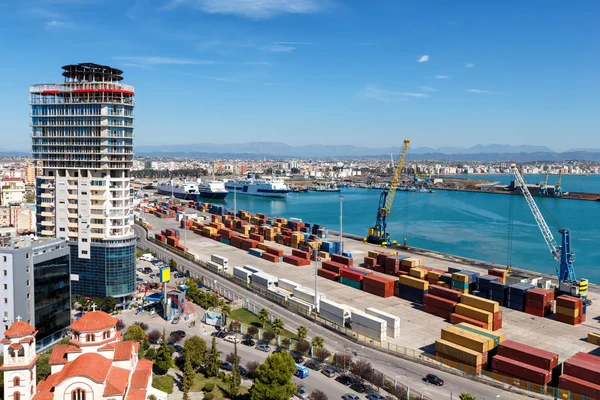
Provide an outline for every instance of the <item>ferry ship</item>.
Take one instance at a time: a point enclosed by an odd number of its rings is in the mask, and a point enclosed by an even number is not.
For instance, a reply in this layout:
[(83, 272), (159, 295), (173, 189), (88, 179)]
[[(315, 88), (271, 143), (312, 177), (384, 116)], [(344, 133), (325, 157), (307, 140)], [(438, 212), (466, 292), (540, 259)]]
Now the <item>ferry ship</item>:
[(224, 182), (215, 180), (202, 182), (199, 178), (196, 183), (185, 181), (181, 183), (176, 183), (172, 180), (159, 183), (157, 188), (158, 193), (175, 197), (180, 199), (196, 201), (200, 199), (219, 200), (225, 199), (228, 193), (225, 187)]
[(273, 178), (275, 179), (255, 179), (252, 174), (248, 174), (247, 178), (243, 179), (236, 179), (230, 180), (225, 183), (225, 188), (231, 192), (235, 191), (237, 196), (239, 194), (264, 197), (281, 198), (286, 198), (290, 190), (286, 183), (281, 179)]

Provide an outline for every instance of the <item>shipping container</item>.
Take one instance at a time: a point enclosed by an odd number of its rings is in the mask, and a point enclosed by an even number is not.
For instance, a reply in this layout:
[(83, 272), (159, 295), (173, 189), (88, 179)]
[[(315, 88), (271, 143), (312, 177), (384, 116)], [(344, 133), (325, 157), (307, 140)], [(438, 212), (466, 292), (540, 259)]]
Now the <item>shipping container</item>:
[(440, 339), (435, 341), (435, 351), (441, 353), (445, 354), (467, 365), (474, 366), (478, 366), (482, 365), (483, 361), (483, 357), (482, 353), (477, 352), (446, 340)]
[(460, 302), (460, 298), (462, 297), (462, 293), (455, 290), (450, 289), (442, 287), (435, 285), (430, 285), (429, 287), (428, 294), (447, 299), (456, 302)]
[(301, 285), (290, 280), (283, 278), (282, 278), (278, 280), (278, 287), (287, 290), (291, 292), (297, 287), (301, 287)]
[(556, 367), (558, 364), (558, 354), (547, 351), (523, 344), (511, 340), (507, 340), (498, 346), (497, 354), (521, 362), (549, 371)]
[(387, 321), (380, 318), (366, 313), (362, 311), (352, 309), (350, 315), (351, 313), (350, 319), (353, 325), (358, 324), (374, 330), (380, 332), (384, 332), (384, 334), (387, 334)]
[(225, 257), (221, 256), (217, 254), (211, 254), (211, 261), (216, 263), (224, 267), (224, 269), (227, 269), (229, 264), (228, 263), (228, 259)]
[(291, 310), (299, 314), (306, 315), (311, 315), (314, 309), (314, 304), (305, 301), (299, 298), (293, 296), (288, 298), (288, 303)]
[(330, 259), (334, 262), (339, 263), (348, 267), (352, 267), (353, 265), (353, 259), (348, 257), (336, 254), (332, 254)]
[(447, 320), (450, 320), (452, 312), (442, 309), (436, 307), (429, 304), (424, 304), (423, 307), (423, 311), (429, 314), (431, 314)]
[(589, 333), (588, 334), (588, 342), (595, 345), (600, 346), (600, 333), (595, 333), (591, 332)]
[(460, 303), (456, 305), (455, 312), (458, 314), (486, 323), (491, 328), (493, 321), (493, 315), (492, 313), (464, 304)]
[(455, 313), (450, 314), (450, 323), (454, 324), (467, 323), (475, 326), (481, 328), (492, 331), (492, 327), (487, 324), (488, 323), (483, 322), (470, 318), (466, 316)]
[(252, 272), (247, 270), (242, 267), (237, 266), (233, 268), (233, 275), (241, 279), (246, 281), (247, 284), (250, 284), (251, 280)]
[(504, 342), (505, 338), (503, 334), (491, 332), (489, 330), (467, 323), (460, 323), (455, 326), (465, 330), (480, 334), (480, 335), (485, 336), (491, 338), (494, 342), (493, 348), (496, 348), (499, 344)]
[(400, 276), (398, 280), (399, 281), (401, 285), (403, 285), (426, 291), (429, 289), (429, 283), (426, 281), (410, 276), (409, 276), (403, 275), (405, 276)]
[(365, 275), (349, 269), (345, 268), (340, 271), (340, 276), (344, 278), (358, 282), (362, 282), (363, 279)]
[(339, 282), (344, 285), (351, 287), (355, 289), (361, 290), (363, 289), (363, 285), (361, 281), (356, 281), (340, 275), (339, 278)]
[(499, 355), (495, 355), (492, 360), (492, 371), (513, 376), (519, 379), (531, 382), (540, 385), (546, 385), (550, 382), (552, 375), (552, 371), (536, 367), (532, 365)]
[(251, 281), (253, 286), (257, 286), (261, 287), (265, 289), (276, 285), (278, 281), (277, 277), (267, 274), (263, 272), (259, 272), (257, 273), (253, 273), (251, 277)]
[(289, 292), (286, 291), (278, 288), (274, 286), (270, 286), (272, 287), (267, 288), (267, 296), (271, 297), (271, 299), (275, 299), (279, 304), (286, 304), (290, 296)]
[(481, 353), (485, 353), (492, 349), (493, 349), (494, 340), (488, 337), (483, 336), (473, 332), (462, 329), (456, 326), (451, 326), (441, 330), (441, 339), (448, 341)]
[(317, 271), (317, 275), (320, 277), (331, 280), (336, 281), (338, 281), (339, 277), (339, 274), (336, 273), (331, 271), (326, 270), (322, 268), (319, 268)]
[(350, 307), (344, 304), (339, 304), (327, 299), (322, 299), (319, 303), (319, 314), (323, 316), (323, 312), (326, 314), (325, 318), (339, 325), (344, 326), (346, 322), (350, 317)]
[(436, 296), (432, 295), (430, 290), (430, 293), (423, 295), (423, 304), (425, 304), (453, 313), (455, 309), (457, 302)]
[(570, 375), (582, 379), (600, 386), (600, 356), (596, 356), (586, 353), (579, 352), (563, 363), (563, 374)]
[(499, 312), (499, 303), (495, 301), (482, 298), (472, 295), (468, 294), (464, 294), (461, 298), (461, 303), (492, 313)]
[[(559, 388), (562, 390), (572, 391), (571, 392), (577, 395), (583, 396), (587, 396), (588, 400), (595, 399), (600, 399), (600, 385), (592, 383), (576, 377), (564, 374), (559, 377)], [(577, 398), (576, 396), (572, 396), (573, 399)]]
[[(315, 304), (315, 293), (314, 291), (307, 288), (301, 287), (297, 287), (293, 289), (293, 293), (294, 297), (302, 300), (307, 302), (311, 304)], [(321, 292), (320, 291), (318, 295), (319, 299), (326, 299), (326, 294)]]
[(386, 330), (381, 331), (375, 330), (357, 323), (351, 323), (352, 331), (358, 334), (383, 342), (387, 340), (387, 335)]
[(382, 319), (386, 321), (387, 325), (387, 336), (394, 338), (398, 337), (400, 333), (400, 319), (399, 317), (371, 307), (365, 309), (365, 313)]

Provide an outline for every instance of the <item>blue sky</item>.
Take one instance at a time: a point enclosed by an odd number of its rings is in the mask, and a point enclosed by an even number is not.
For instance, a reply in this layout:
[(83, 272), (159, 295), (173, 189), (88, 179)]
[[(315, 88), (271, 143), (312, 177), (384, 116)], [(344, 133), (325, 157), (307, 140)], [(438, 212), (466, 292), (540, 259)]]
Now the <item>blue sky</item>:
[(557, 150), (587, 147), (600, 148), (599, 29), (597, 25), (600, 3), (590, 0), (575, 2), (556, 1), (378, 0), (41, 0), (12, 1), (0, 0), (0, 51), (3, 94), (0, 98), (0, 149), (30, 149), (27, 95), (29, 84), (62, 81), (60, 66), (71, 63), (96, 62), (124, 69), (125, 82), (136, 86), (136, 145), (278, 141), (294, 145), (317, 143), (380, 147), (399, 144), (407, 136), (415, 146), (468, 146), (491, 143), (544, 145)]

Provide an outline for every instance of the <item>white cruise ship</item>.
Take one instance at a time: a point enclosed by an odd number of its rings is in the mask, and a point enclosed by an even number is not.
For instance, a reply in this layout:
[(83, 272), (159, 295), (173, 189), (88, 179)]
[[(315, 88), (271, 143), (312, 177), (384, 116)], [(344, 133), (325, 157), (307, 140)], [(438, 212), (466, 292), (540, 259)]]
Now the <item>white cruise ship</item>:
[(290, 190), (286, 183), (281, 179), (273, 178), (275, 179), (255, 179), (252, 174), (248, 174), (248, 177), (244, 179), (236, 179), (230, 180), (225, 183), (225, 188), (230, 192), (235, 192), (236, 195), (247, 195), (278, 198), (286, 198)]
[(177, 183), (172, 180), (159, 183), (157, 189), (160, 194), (171, 195), (177, 198), (187, 200), (199, 201), (199, 199), (218, 200), (223, 200), (227, 196), (228, 192), (225, 188), (224, 182), (215, 180), (203, 182), (198, 178), (197, 182), (189, 182), (185, 181), (181, 183)]

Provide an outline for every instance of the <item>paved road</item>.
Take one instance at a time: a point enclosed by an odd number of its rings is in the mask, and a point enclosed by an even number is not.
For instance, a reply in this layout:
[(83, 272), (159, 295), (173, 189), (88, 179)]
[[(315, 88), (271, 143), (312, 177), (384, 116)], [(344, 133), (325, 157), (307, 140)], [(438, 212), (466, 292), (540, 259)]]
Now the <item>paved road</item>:
[[(309, 336), (319, 335), (325, 338), (326, 346), (333, 352), (350, 351), (362, 359), (369, 361), (373, 367), (401, 383), (432, 399), (447, 399), (456, 398), (462, 392), (468, 392), (475, 395), (479, 399), (525, 399), (530, 397), (490, 386), (446, 372), (436, 370), (431, 367), (390, 355), (383, 352), (364, 347), (330, 331), (316, 324), (229, 281), (184, 259), (169, 251), (146, 240), (146, 230), (134, 224), (142, 249), (149, 248), (157, 254), (161, 254), (165, 257), (175, 259), (179, 265), (184, 265), (186, 269), (197, 272), (213, 280), (217, 280), (219, 285), (234, 293), (244, 296), (257, 306), (267, 308), (272, 313), (283, 319), (287, 329), (294, 331), (301, 325), (307, 326), (309, 330)], [(446, 384), (442, 387), (433, 386), (422, 381), (422, 377), (428, 373), (434, 373), (443, 379)]]

